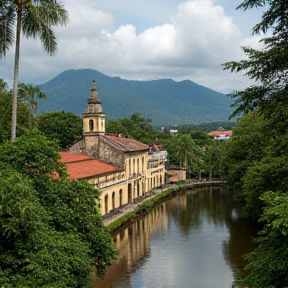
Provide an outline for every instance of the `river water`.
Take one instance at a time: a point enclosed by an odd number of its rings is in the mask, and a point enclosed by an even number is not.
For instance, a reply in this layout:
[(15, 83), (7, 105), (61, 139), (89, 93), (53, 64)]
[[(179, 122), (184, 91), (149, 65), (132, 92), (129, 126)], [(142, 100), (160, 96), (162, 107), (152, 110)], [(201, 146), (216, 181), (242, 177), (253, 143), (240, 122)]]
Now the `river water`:
[(114, 243), (120, 253), (114, 266), (110, 267), (103, 280), (97, 279), (92, 288), (231, 288), (233, 281), (243, 278), (243, 269), (245, 264), (241, 256), (253, 250), (254, 246), (251, 241), (257, 232), (253, 225), (239, 219), (238, 214), (238, 206), (231, 194), (226, 188), (210, 188), (187, 190), (185, 194), (178, 195), (160, 204), (148, 215), (141, 217), (115, 233), (114, 238)]

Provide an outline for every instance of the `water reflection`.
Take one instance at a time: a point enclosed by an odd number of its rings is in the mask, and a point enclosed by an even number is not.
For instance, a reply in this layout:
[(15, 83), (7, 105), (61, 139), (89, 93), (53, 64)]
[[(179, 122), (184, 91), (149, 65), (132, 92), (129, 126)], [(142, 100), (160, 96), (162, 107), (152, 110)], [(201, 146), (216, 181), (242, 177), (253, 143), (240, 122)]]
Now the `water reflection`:
[(198, 288), (202, 287), (213, 288), (230, 288), (233, 280), (240, 278), (244, 265), (242, 255), (247, 253), (253, 249), (251, 238), (256, 232), (254, 227), (238, 219), (238, 207), (227, 189), (202, 189), (192, 190), (168, 200), (157, 207), (148, 215), (121, 229), (114, 237), (114, 243), (119, 251), (119, 255), (116, 264), (108, 270), (104, 280), (97, 279), (93, 288), (112, 288), (116, 287), (151, 288), (157, 287)]

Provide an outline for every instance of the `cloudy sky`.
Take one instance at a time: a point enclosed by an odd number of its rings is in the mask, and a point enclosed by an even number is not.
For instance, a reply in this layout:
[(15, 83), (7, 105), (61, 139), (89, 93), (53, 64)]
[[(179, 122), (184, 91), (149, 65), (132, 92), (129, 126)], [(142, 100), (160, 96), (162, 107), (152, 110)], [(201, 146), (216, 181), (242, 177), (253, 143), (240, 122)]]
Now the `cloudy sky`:
[[(261, 36), (252, 36), (251, 29), (260, 19), (263, 11), (255, 9), (249, 11), (235, 10), (242, 0), (193, 0), (184, 2), (179, 0), (61, 0), (69, 14), (69, 22), (66, 27), (55, 27), (58, 43), (58, 50), (55, 56), (50, 57), (43, 52), (40, 40), (22, 38), (20, 56), (20, 73), (19, 81), (26, 83), (41, 84), (47, 82), (65, 70), (87, 68), (95, 69), (109, 76), (119, 76), (124, 79), (143, 80), (170, 78), (176, 81), (188, 79), (217, 91), (228, 93), (234, 90), (241, 89), (251, 84), (246, 77), (222, 70), (221, 64), (227, 61), (243, 59), (245, 57), (241, 51), (240, 46), (260, 47), (259, 40)], [(12, 87), (14, 55), (14, 48), (5, 57), (0, 59), (0, 78), (4, 78)]]

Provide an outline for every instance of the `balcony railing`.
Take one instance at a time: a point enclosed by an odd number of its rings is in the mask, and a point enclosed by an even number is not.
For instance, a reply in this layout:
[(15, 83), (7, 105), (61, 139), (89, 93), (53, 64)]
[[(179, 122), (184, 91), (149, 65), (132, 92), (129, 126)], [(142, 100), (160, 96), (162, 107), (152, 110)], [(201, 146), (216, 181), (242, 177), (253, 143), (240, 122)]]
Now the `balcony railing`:
[(142, 176), (143, 175), (139, 172), (135, 172), (137, 173), (134, 173), (130, 175), (129, 174), (128, 180), (130, 180), (138, 178)]

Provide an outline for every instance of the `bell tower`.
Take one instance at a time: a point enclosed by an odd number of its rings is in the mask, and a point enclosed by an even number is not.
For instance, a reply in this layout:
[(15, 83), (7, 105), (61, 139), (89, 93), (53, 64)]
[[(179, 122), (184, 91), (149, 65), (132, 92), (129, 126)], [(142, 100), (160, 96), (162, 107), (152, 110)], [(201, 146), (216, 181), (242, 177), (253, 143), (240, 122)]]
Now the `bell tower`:
[(104, 135), (105, 133), (105, 120), (106, 114), (102, 112), (102, 106), (100, 101), (98, 97), (98, 93), (96, 89), (96, 82), (97, 81), (93, 80), (93, 85), (92, 85), (90, 98), (87, 101), (87, 107), (84, 113), (82, 113), (83, 119), (83, 135), (85, 139), (86, 147), (88, 149), (98, 143), (98, 136), (100, 135)]

